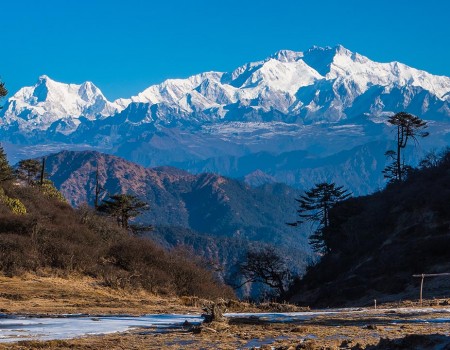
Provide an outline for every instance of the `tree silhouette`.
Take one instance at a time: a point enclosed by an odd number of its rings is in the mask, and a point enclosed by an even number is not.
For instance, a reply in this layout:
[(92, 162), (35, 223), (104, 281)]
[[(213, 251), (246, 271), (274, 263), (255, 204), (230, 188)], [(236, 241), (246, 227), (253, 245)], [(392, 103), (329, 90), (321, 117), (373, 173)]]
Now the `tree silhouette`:
[(397, 128), (396, 143), (396, 151), (392, 150), (387, 151), (385, 154), (388, 158), (391, 158), (393, 162), (387, 166), (383, 171), (384, 177), (388, 179), (391, 182), (398, 181), (402, 181), (406, 178), (407, 174), (411, 167), (405, 164), (403, 155), (403, 151), (406, 147), (410, 138), (417, 143), (418, 141), (418, 137), (425, 137), (430, 134), (423, 129), (427, 128), (427, 123), (418, 117), (405, 112), (400, 112), (388, 118), (388, 123), (396, 127)]
[(292, 275), (283, 257), (278, 254), (272, 247), (267, 247), (258, 250), (254, 249), (250, 249), (247, 253), (245, 261), (239, 265), (239, 273), (245, 277), (245, 282), (238, 287), (240, 287), (249, 282), (260, 282), (276, 290), (281, 300), (285, 300), (286, 293), (292, 280)]
[(0, 183), (9, 180), (13, 178), (13, 170), (11, 166), (10, 166), (5, 152), (1, 144), (0, 145)]
[(128, 230), (130, 227), (129, 220), (139, 215), (146, 210), (150, 209), (149, 208), (148, 204), (138, 199), (138, 197), (133, 195), (127, 194), (113, 194), (115, 195), (110, 195), (108, 200), (103, 200), (102, 204), (98, 206), (98, 211), (103, 212), (107, 214), (116, 218), (119, 226), (124, 228)]
[(296, 200), (299, 204), (298, 214), (301, 219), (293, 223), (287, 223), (291, 226), (297, 226), (306, 222), (312, 223), (316, 228), (309, 240), (314, 250), (321, 253), (328, 251), (326, 232), (330, 225), (330, 210), (335, 204), (348, 198), (352, 195), (341, 186), (337, 186), (333, 183), (324, 183), (315, 184), (315, 186), (307, 191)]

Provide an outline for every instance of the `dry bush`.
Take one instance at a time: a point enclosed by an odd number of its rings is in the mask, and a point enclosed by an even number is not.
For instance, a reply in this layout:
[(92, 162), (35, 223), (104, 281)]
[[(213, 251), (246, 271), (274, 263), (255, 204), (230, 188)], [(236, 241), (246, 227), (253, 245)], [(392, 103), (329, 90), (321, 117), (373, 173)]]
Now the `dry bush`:
[(0, 234), (0, 270), (7, 276), (19, 275), (25, 271), (30, 270), (36, 270), (36, 264), (31, 253), (30, 240), (21, 235), (9, 234)]
[(215, 279), (212, 273), (205, 273), (206, 267), (206, 263), (197, 256), (195, 256), (191, 250), (187, 250), (182, 247), (178, 247), (171, 251), (171, 264), (168, 266), (175, 282), (175, 287), (178, 295), (192, 295), (211, 299), (220, 298), (224, 298), (226, 299), (235, 297), (232, 288), (224, 285)]
[(85, 206), (76, 211), (65, 203), (42, 195), (38, 189), (31, 187), (16, 187), (12, 185), (5, 185), (5, 193), (9, 196), (20, 199), (26, 207), (28, 214), (21, 216), (14, 215), (6, 208), (0, 204), (0, 271), (7, 275), (12, 276), (28, 271), (36, 272), (49, 269), (60, 276), (75, 273), (85, 274), (101, 279), (105, 285), (116, 288), (138, 289), (143, 288), (151, 292), (161, 294), (192, 295), (211, 298), (222, 296), (233, 297), (232, 290), (217, 282), (211, 273), (205, 269), (203, 262), (183, 251), (167, 252), (148, 239), (131, 236), (106, 218), (100, 217), (92, 210)]

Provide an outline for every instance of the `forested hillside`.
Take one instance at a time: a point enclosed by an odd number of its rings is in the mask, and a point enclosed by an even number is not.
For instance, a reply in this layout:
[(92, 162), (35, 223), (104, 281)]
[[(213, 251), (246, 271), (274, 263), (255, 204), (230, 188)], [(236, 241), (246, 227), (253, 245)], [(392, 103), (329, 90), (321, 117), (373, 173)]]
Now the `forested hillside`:
[[(305, 277), (294, 286), (292, 301), (318, 306), (332, 306), (373, 304), (373, 299), (380, 301), (388, 301), (419, 298), (420, 278), (413, 278), (413, 274), (450, 272), (450, 152), (443, 153), (440, 159), (431, 157), (422, 162), (420, 170), (413, 170), (405, 181), (392, 183), (384, 190), (368, 196), (349, 199), (335, 206), (331, 212), (330, 230), (327, 236), (328, 251), (317, 265), (310, 268)], [(428, 298), (449, 296), (450, 278), (446, 277), (425, 278), (424, 289), (424, 297)]]

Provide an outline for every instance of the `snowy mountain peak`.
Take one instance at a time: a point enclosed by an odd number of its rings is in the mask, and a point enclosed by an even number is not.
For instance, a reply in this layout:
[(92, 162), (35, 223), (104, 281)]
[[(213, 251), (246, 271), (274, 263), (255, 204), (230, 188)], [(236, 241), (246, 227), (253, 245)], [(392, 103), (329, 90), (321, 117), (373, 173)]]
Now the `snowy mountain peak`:
[(79, 124), (79, 117), (83, 116), (91, 120), (111, 115), (121, 110), (119, 106), (108, 101), (97, 87), (89, 81), (81, 84), (67, 84), (58, 82), (45, 75), (41, 75), (34, 86), (25, 87), (21, 89), (9, 99), (4, 107), (0, 112), (0, 124), (4, 125), (6, 129), (12, 127), (22, 132), (27, 133), (33, 130), (46, 130), (51, 128), (52, 124), (56, 123), (61, 128), (61, 123), (64, 124), (64, 133), (69, 133), (74, 130)]
[(279, 50), (274, 54), (269, 57), (277, 60), (281, 62), (293, 62), (297, 61), (301, 58), (303, 57), (303, 53), (290, 50)]
[[(128, 99), (120, 99), (115, 102), (124, 108), (133, 102), (158, 106), (158, 110), (151, 119), (156, 123), (171, 123), (175, 120), (194, 123), (198, 121), (227, 119), (227, 114), (235, 118), (234, 110), (242, 108), (248, 111), (236, 113), (245, 122), (247, 112), (252, 120), (260, 113), (270, 113), (274, 110), (287, 116), (300, 114), (304, 120), (314, 121), (339, 120), (347, 117), (356, 110), (361, 110), (365, 113), (376, 114), (387, 111), (386, 104), (380, 101), (383, 96), (370, 96), (363, 108), (358, 105), (367, 99), (361, 97), (376, 87), (379, 94), (389, 93), (401, 87), (414, 90), (421, 89), (426, 90), (438, 98), (443, 99), (450, 89), (450, 78), (438, 77), (414, 69), (398, 63), (377, 63), (358, 53), (353, 52), (341, 45), (331, 47), (313, 47), (304, 52), (281, 50), (263, 60), (245, 64), (228, 73), (210, 72), (195, 75), (185, 79), (169, 79), (160, 84), (151, 86), (139, 94)], [(407, 109), (410, 98), (398, 104), (397, 109)]]
[(38, 79), (39, 82), (43, 82), (48, 80), (52, 80), (46, 75), (41, 75)]

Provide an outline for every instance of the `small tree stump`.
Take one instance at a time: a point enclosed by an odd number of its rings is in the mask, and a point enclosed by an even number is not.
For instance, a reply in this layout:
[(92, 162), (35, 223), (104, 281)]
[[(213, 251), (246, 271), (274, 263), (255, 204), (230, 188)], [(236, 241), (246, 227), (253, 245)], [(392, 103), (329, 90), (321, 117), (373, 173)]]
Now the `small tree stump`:
[(204, 317), (204, 321), (205, 323), (218, 322), (227, 322), (227, 318), (222, 314), (227, 311), (226, 310), (226, 309), (224, 301), (220, 300), (210, 305), (205, 307), (202, 309), (206, 312), (202, 315)]

